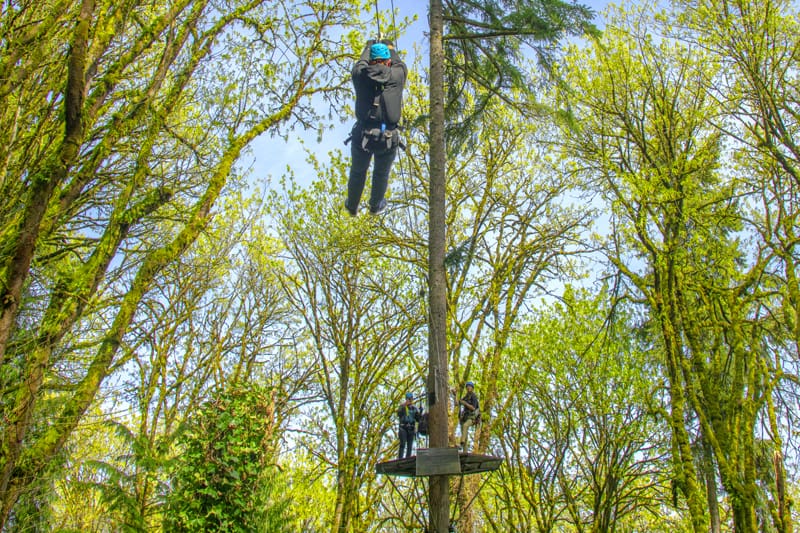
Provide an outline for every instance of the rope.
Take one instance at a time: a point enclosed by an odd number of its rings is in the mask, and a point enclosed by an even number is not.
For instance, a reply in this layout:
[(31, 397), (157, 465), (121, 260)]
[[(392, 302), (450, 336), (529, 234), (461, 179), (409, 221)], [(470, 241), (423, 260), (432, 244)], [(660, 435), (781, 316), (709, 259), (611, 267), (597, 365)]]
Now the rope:
[(391, 0), (392, 23), (392, 27), (394, 30), (394, 42), (395, 48), (399, 50), (398, 37), (398, 31), (395, 18), (395, 13), (394, 0)]
[[(402, 182), (404, 195), (405, 211), (408, 227), (408, 232), (413, 234), (414, 226), (411, 214), (411, 209), (412, 197), (410, 192), (411, 190), (406, 178), (406, 174), (411, 175), (410, 162), (409, 165), (409, 169), (406, 169), (406, 165), (405, 158), (402, 158), (399, 150), (397, 156), (400, 177)], [(409, 144), (406, 149), (410, 149)]]
[[(413, 171), (413, 166), (411, 161), (405, 162), (401, 152), (404, 152), (409, 158), (413, 157), (408, 153), (410, 146), (402, 150), (398, 150), (397, 157), (397, 162), (398, 172), (401, 178), (403, 188), (406, 217), (409, 231), (413, 233), (414, 227), (411, 211), (412, 211), (412, 201), (411, 188), (406, 180), (406, 176), (411, 176)], [(391, 26), (394, 36), (393, 40), (395, 49), (399, 51), (399, 33), (396, 22), (396, 13), (394, 0), (390, 1), (391, 6), (392, 22)], [(379, 14), (378, 0), (375, 0), (376, 19), (379, 35), (381, 32)]]
[[(394, 44), (396, 49), (399, 49), (398, 40), (399, 33), (397, 28), (395, 11), (394, 0), (391, 0), (392, 26), (393, 31), (394, 35)], [(381, 28), (380, 19), (379, 0), (375, 0), (375, 15), (376, 23), (378, 30), (378, 39), (380, 40), (384, 37)]]
[(375, 0), (375, 17), (378, 30), (378, 40), (382, 39), (382, 34), (380, 22), (380, 16), (378, 0)]

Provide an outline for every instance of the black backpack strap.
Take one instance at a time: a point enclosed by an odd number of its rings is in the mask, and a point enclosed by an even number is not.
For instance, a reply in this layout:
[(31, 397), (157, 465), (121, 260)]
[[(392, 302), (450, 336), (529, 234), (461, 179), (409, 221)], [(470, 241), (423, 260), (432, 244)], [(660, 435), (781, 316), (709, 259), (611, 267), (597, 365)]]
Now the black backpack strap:
[(383, 102), (382, 99), (384, 87), (381, 83), (374, 86), (374, 93), (372, 107), (368, 114), (369, 119), (376, 122), (381, 122), (384, 118)]

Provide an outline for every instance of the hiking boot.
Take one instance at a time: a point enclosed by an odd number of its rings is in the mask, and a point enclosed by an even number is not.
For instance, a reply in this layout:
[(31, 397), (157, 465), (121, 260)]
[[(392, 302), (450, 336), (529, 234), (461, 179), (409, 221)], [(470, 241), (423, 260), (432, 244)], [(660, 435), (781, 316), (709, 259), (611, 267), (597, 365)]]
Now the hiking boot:
[(370, 213), (374, 215), (378, 215), (382, 213), (386, 210), (387, 206), (387, 203), (385, 199), (381, 199), (377, 207), (370, 206)]
[(352, 209), (349, 205), (348, 200), (345, 200), (344, 205), (345, 208), (351, 216), (356, 216), (358, 208), (357, 207), (353, 208)]

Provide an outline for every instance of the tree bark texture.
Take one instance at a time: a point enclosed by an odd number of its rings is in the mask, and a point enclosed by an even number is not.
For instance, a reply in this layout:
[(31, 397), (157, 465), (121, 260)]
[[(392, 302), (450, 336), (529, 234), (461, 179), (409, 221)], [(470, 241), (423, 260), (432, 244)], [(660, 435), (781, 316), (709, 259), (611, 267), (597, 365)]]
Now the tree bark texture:
[[(282, 86), (275, 91), (280, 97), (269, 113), (248, 113), (215, 98), (216, 78), (197, 76), (212, 61), (221, 36), (248, 14), (275, 10), (275, 20), (290, 25), (314, 24), (281, 12), (281, 5), (255, 0), (238, 3), (227, 13), (209, 15), (206, 2), (182, 0), (145, 19), (127, 16), (141, 6), (132, 1), (113, 9), (107, 1), (74, 0), (59, 4), (34, 7), (21, 3), (9, 27), (8, 54), (0, 60), (0, 73), (14, 76), (0, 76), (0, 100), (3, 117), (18, 121), (0, 134), (0, 203), (0, 344), (3, 408), (0, 456), (0, 529), (5, 525), (19, 497), (50, 465), (94, 401), (105, 379), (124, 362), (126, 340), (142, 301), (167, 267), (178, 260), (204, 230), (243, 150), (259, 135), (311, 110), (304, 105), (314, 93), (340, 88), (312, 83), (338, 68), (346, 58), (317, 65), (318, 43), (299, 42), (291, 51), (298, 55)], [(62, 346), (72, 334), (92, 336), (91, 348), (83, 351), (67, 377), (53, 370), (55, 365), (76, 356)], [(229, 123), (197, 110), (216, 107), (230, 117)], [(177, 209), (169, 224), (156, 211), (167, 204)], [(198, 103), (189, 93), (201, 87), (210, 100)], [(142, 228), (147, 225), (165, 236), (155, 240)], [(201, 121), (202, 135), (185, 125)], [(267, 21), (261, 28), (267, 34), (278, 29)], [(80, 331), (82, 325), (91, 323), (102, 325)], [(191, 162), (184, 165), (180, 158), (188, 153)], [(126, 31), (134, 18), (137, 31)], [(266, 52), (259, 56), (263, 62), (272, 59)], [(270, 98), (264, 90), (253, 96)]]
[[(448, 447), (448, 390), (446, 280), (444, 261), (445, 257), (446, 229), (445, 225), (446, 203), (446, 150), (444, 130), (444, 87), (443, 8), (441, 0), (431, 0), (430, 7), (430, 179), (429, 206), (429, 263), (428, 267), (429, 285), (429, 367), (428, 384), (430, 423), (430, 444), (432, 448)], [(429, 488), (429, 505), (431, 532), (436, 533), (446, 533), (449, 527), (449, 487), (448, 476), (431, 476)]]
[[(56, 186), (62, 182), (75, 159), (82, 139), (82, 107), (85, 84), (84, 75), (92, 15), (95, 7), (94, 0), (84, 0), (74, 32), (68, 59), (68, 77), (64, 104), (65, 118), (65, 129), (62, 144), (42, 173), (34, 176), (21, 221), (17, 232), (2, 237), (17, 241), (7, 264), (3, 265), (2, 292), (0, 296), (0, 360), (5, 359), (6, 348), (17, 316), (22, 295), (22, 289), (27, 278), (34, 255), (41, 222)], [(15, 397), (15, 403), (8, 425), (5, 429), (0, 452), (0, 494), (11, 494), (13, 498), (3, 498), (0, 514), (0, 524), (5, 524), (18, 491), (9, 491), (10, 482), (20, 454), (30, 421), (34, 397), (41, 385), (44, 366), (34, 361)]]

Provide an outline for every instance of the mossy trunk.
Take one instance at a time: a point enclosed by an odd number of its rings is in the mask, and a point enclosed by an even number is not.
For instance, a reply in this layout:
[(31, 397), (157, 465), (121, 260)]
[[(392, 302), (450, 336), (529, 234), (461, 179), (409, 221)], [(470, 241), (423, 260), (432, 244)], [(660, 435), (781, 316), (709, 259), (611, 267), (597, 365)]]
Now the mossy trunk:
[(709, 512), (710, 528), (710, 533), (720, 533), (721, 529), (717, 485), (717, 480), (712, 447), (704, 436), (702, 439), (702, 472), (706, 489), (706, 499)]
[(694, 533), (707, 533), (708, 523), (705, 514), (705, 507), (694, 459), (690, 436), (686, 428), (687, 410), (685, 398), (688, 385), (685, 381), (686, 376), (683, 365), (683, 347), (681, 341), (678, 314), (675, 266), (671, 260), (661, 257), (654, 260), (656, 267), (654, 275), (654, 309), (659, 320), (665, 352), (670, 401), (669, 424), (672, 429), (674, 477), (676, 485), (685, 496)]
[[(35, 250), (41, 224), (54, 191), (66, 177), (69, 167), (77, 158), (83, 134), (82, 119), (83, 96), (85, 92), (85, 74), (92, 16), (95, 5), (93, 0), (84, 0), (74, 31), (68, 59), (68, 77), (64, 100), (65, 130), (62, 144), (42, 173), (33, 176), (22, 217), (15, 229), (2, 235), (3, 244), (14, 243), (9, 259), (2, 265), (0, 284), (0, 360), (5, 361), (6, 350), (16, 319), (22, 296), (22, 289), (28, 277)], [(44, 367), (40, 359), (32, 365), (15, 397), (15, 403), (5, 430), (0, 451), (0, 492), (2, 499), (0, 510), (0, 525), (4, 525), (19, 494), (18, 482), (11, 479), (27, 475), (21, 472), (20, 459), (32, 411), (33, 399), (41, 384)], [(46, 357), (49, 351), (44, 351), (38, 358)]]

